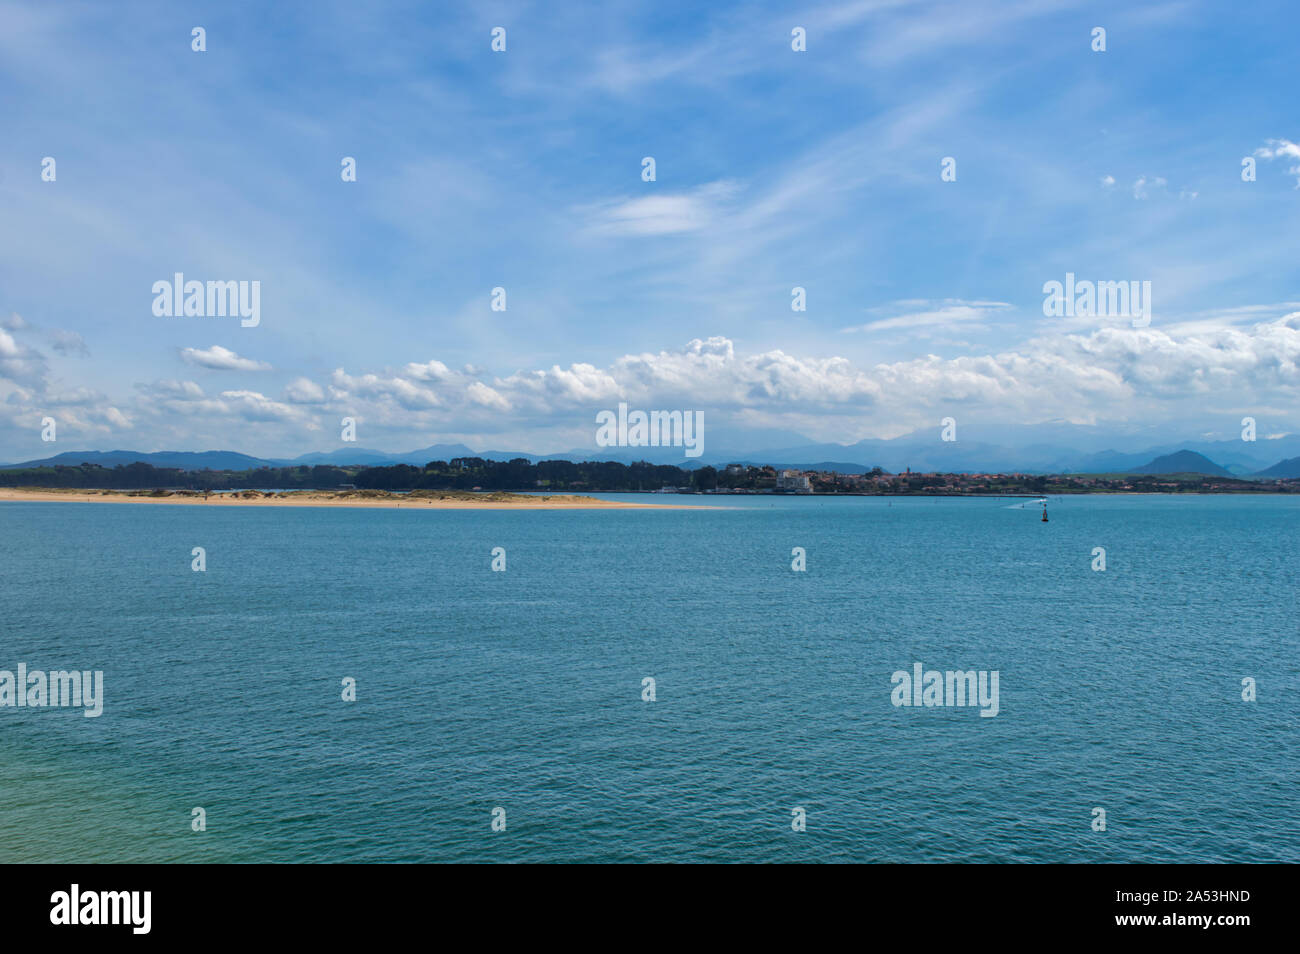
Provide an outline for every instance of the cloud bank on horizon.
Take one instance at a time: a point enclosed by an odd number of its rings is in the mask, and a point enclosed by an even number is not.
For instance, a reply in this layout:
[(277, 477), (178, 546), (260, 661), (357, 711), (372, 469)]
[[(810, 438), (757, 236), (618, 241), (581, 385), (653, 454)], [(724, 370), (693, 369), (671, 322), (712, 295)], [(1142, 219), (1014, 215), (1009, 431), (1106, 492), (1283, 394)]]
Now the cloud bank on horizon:
[[(1258, 418), (1261, 436), (1295, 432), (1300, 391), (1300, 129), (1292, 105), (1299, 10), (1288, 4), (869, 1), (807, 6), (610, 3), (584, 11), (531, 3), (466, 4), (436, 9), (405, 3), (283, 5), (126, 3), (103, 7), (0, 1), (0, 113), (7, 131), (0, 170), (0, 460), (16, 461), (73, 449), (210, 449), (279, 456), (340, 447), (340, 419), (354, 419), (359, 445), (396, 450), (438, 442), (546, 453), (593, 445), (596, 412), (618, 405), (703, 410), (711, 439), (730, 446), (897, 437), (955, 416), (969, 435), (1057, 421), (1166, 438), (1236, 436), (1243, 414)], [(1150, 282), (1147, 321), (1100, 308), (1105, 296)], [(1096, 303), (1052, 312), (1043, 292), (1065, 281), (1097, 286)], [(199, 281), (192, 308), (157, 310), (155, 286)], [(257, 321), (239, 312), (253, 282), (260, 293)], [(44, 419), (58, 420), (58, 445), (41, 442)]]

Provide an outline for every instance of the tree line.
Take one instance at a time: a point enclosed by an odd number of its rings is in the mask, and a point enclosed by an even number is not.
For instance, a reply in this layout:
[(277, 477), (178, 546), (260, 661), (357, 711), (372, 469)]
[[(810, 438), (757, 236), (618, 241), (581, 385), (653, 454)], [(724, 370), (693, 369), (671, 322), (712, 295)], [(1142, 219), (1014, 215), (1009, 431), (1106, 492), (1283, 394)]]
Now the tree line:
[(334, 489), (353, 482), (353, 476), (349, 469), (330, 466), (273, 468), (267, 467), (238, 471), (189, 471), (173, 468), (158, 468), (143, 461), (109, 468), (89, 463), (73, 466), (60, 465), (32, 468), (0, 469), (0, 486), (127, 490), (146, 489), (232, 490), (241, 489)]
[[(110, 468), (90, 463), (0, 470), (0, 486), (127, 490), (144, 489), (232, 490), (251, 489), (338, 489), (348, 487), (385, 490), (456, 490), (653, 491), (668, 486), (701, 490), (719, 487), (718, 472), (710, 466), (692, 472), (672, 465), (602, 461), (578, 462), (551, 460), (532, 463), (523, 457), (501, 462), (474, 457), (430, 462), (423, 467), (402, 464), (372, 467), (303, 466), (254, 468), (246, 470), (188, 470), (156, 467), (142, 461)], [(755, 477), (749, 482), (730, 480), (728, 486), (760, 486), (769, 472), (752, 467)]]

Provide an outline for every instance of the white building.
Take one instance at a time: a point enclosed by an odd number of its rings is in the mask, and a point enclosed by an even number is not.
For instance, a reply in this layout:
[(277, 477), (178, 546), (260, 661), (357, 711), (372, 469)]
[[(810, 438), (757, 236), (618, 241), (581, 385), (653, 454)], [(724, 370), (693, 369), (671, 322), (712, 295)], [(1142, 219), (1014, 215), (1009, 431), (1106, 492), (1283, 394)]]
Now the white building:
[(812, 493), (810, 478), (795, 470), (784, 470), (777, 477), (775, 490), (780, 491), (798, 493)]

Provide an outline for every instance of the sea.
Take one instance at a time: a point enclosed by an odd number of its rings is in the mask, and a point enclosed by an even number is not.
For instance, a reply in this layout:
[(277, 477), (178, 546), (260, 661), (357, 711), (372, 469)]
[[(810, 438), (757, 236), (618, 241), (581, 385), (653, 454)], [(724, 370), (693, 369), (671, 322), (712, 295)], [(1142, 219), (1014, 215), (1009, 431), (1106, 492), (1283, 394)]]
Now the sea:
[[(79, 707), (0, 707), (0, 862), (905, 862), (909, 863), (1300, 862), (1300, 651), (1296, 547), (1300, 498), (1283, 496), (1068, 496), (1041, 503), (1008, 498), (609, 495), (610, 499), (711, 509), (500, 511), (0, 502), (0, 669), (103, 671), (103, 714), (89, 719)], [(896, 705), (897, 676), (928, 670), (998, 673), (997, 715), (969, 705)]]

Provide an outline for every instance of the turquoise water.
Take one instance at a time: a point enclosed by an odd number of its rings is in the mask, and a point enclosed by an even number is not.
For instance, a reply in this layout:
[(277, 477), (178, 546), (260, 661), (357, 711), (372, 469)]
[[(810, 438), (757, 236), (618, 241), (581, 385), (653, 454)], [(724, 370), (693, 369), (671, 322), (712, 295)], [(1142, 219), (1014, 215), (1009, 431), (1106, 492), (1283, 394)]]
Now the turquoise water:
[[(105, 714), (85, 719), (78, 710), (0, 708), (0, 861), (928, 861), (1115, 862), (1300, 861), (1296, 694), (1300, 684), (1295, 536), (1300, 499), (1277, 497), (1071, 497), (1050, 502), (1050, 524), (1008, 500), (638, 497), (728, 507), (706, 511), (496, 512), (0, 503), (0, 667), (103, 669)], [(890, 675), (918, 662), (929, 668), (999, 670), (1000, 715), (982, 719), (975, 708), (894, 708)], [(207, 548), (207, 572), (190, 571), (193, 546)], [(1241, 679), (1258, 680), (1258, 702), (1241, 701)], [(207, 809), (207, 831), (190, 831), (192, 807)], [(491, 572), (491, 549), (506, 548), (507, 572)], [(794, 546), (807, 549), (807, 572), (790, 571)], [(344, 676), (357, 678), (357, 702), (340, 700)], [(1107, 809), (1107, 831), (1091, 830), (1093, 807)], [(806, 809), (807, 831), (791, 831), (792, 808)], [(657, 701), (641, 701), (644, 676), (657, 680)], [(1095, 546), (1106, 548), (1106, 572), (1090, 569)], [(496, 806), (506, 809), (506, 831), (490, 830)]]

